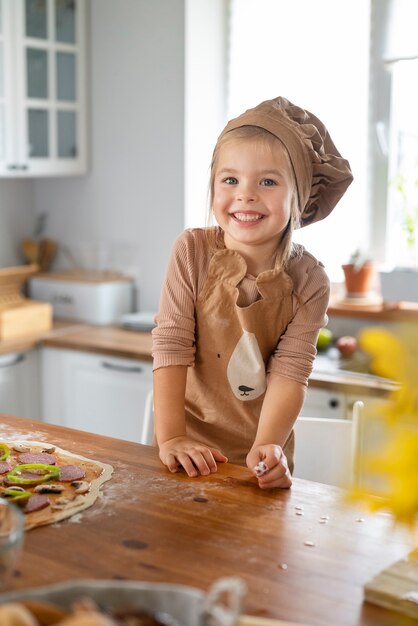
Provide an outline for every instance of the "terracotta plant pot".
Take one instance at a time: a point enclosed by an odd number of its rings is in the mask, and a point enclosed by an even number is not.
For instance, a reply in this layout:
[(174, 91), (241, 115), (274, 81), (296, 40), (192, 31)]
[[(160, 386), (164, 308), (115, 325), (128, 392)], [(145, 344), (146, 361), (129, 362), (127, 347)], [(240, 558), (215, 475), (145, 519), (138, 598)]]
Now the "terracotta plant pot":
[(346, 294), (353, 296), (364, 296), (372, 291), (375, 279), (375, 267), (373, 263), (366, 263), (360, 266), (357, 266), (353, 264), (348, 264), (341, 266), (344, 272), (346, 289)]

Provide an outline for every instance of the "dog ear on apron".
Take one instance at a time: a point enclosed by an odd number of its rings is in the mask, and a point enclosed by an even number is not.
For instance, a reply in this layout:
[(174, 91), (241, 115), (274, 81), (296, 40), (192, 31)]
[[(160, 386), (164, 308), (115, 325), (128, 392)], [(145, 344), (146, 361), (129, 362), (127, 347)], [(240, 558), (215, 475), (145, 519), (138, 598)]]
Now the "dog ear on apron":
[(242, 335), (235, 347), (230, 358), (227, 368), (227, 378), (233, 393), (237, 399), (244, 401), (254, 400), (263, 394), (266, 389), (266, 374), (264, 362), (255, 334), (244, 330)]

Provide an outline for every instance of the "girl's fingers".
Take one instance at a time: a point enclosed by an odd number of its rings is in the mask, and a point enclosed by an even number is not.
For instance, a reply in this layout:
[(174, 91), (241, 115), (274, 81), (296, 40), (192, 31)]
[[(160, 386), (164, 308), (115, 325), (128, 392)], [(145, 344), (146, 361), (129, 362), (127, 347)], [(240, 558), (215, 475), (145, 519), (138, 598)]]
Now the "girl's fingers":
[[(211, 473), (211, 468), (216, 467), (216, 464), (209, 450), (193, 450), (187, 453), (182, 453), (177, 456), (178, 460), (181, 464), (189, 476), (193, 477), (199, 474), (203, 475), (207, 475)], [(208, 455), (205, 459), (204, 451)]]
[(265, 458), (263, 459), (271, 470), (282, 462), (284, 455), (282, 448), (276, 445), (270, 448), (267, 452)]
[[(215, 448), (208, 448), (213, 456), (214, 460), (220, 462), (224, 463), (228, 462), (228, 458), (219, 450)], [(216, 468), (216, 462), (215, 464), (215, 470)]]
[(201, 450), (194, 451), (191, 455), (194, 464), (202, 475), (207, 475), (212, 472), (216, 471), (216, 463), (211, 452), (208, 448), (204, 448)]
[(292, 483), (291, 478), (290, 472), (287, 466), (287, 463), (280, 463), (277, 465), (264, 475), (258, 478), (259, 487), (262, 489), (279, 488), (285, 488), (290, 487)]
[(198, 475), (198, 472), (188, 453), (179, 453), (177, 456), (177, 460), (186, 472), (189, 477), (193, 477)]
[(173, 473), (178, 471), (178, 463), (176, 457), (172, 454), (168, 454), (165, 463), (166, 464), (168, 469)]
[(210, 448), (207, 448), (202, 451), (203, 456), (207, 466), (209, 472), (213, 473), (217, 471), (217, 465), (216, 461), (214, 457), (214, 450)]
[(226, 462), (227, 458), (219, 450), (203, 446), (199, 446), (179, 451), (174, 449), (165, 455), (160, 456), (163, 462), (171, 472), (177, 472), (180, 465), (191, 478), (199, 474), (204, 475), (208, 475), (217, 471), (217, 466), (216, 459), (220, 462)]
[(277, 479), (270, 481), (266, 482), (259, 481), (259, 485), (260, 489), (264, 489), (265, 490), (275, 488), (280, 488), (284, 489), (288, 488), (292, 485), (292, 481), (291, 477), (290, 472), (286, 472), (284, 475)]
[(193, 465), (201, 475), (207, 475), (213, 472), (216, 472), (217, 468), (216, 462), (212, 451), (210, 448), (203, 446), (197, 448), (189, 450), (187, 453), (191, 460)]

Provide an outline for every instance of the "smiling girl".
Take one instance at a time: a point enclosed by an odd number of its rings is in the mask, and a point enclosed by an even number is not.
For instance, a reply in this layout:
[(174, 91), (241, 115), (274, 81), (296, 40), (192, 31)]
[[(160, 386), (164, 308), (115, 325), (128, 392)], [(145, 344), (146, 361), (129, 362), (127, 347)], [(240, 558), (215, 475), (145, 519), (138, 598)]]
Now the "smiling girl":
[(213, 154), (210, 185), (211, 209), (219, 226), (186, 230), (175, 242), (167, 270), (153, 336), (155, 433), (161, 460), (173, 473), (181, 466), (190, 477), (216, 472), (218, 462), (228, 461), (248, 466), (256, 476), (261, 489), (290, 486), (294, 448), (293, 425), (301, 409), (316, 352), (318, 330), (325, 325), (330, 284), (322, 265), (301, 246), (292, 243), (293, 230), (324, 218), (329, 214), (352, 181), (349, 165), (339, 154), (322, 123), (310, 113), (280, 97), (263, 103), (230, 121), (219, 137)]

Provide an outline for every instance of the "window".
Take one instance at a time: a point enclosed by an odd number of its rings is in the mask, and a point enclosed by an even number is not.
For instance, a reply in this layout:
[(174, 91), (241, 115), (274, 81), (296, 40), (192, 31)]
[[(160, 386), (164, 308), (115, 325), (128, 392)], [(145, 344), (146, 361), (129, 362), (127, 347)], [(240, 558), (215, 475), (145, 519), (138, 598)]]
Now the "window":
[[(417, 120), (418, 102), (418, 94), (415, 86), (418, 81), (418, 40), (416, 34), (416, 25), (418, 21), (418, 3), (414, 0), (387, 0), (386, 23), (381, 36), (383, 40), (383, 52), (381, 56), (381, 64), (385, 71), (390, 94), (388, 107), (387, 144), (386, 152), (388, 171), (386, 249), (385, 259), (391, 266), (418, 266), (418, 124)], [(385, 144), (382, 150), (385, 154)]]
[[(415, 34), (418, 21), (418, 0), (268, 0), (188, 0), (187, 73), (187, 100), (186, 227), (205, 224), (206, 191), (211, 152), (218, 134), (228, 119), (266, 99), (281, 95), (314, 113), (324, 122), (341, 154), (350, 161), (355, 180), (329, 217), (296, 233), (295, 238), (324, 263), (332, 281), (343, 281), (341, 266), (357, 247), (369, 252), (377, 262), (397, 265), (418, 264), (418, 254), (414, 257), (407, 243), (415, 216), (418, 230), (417, 201), (412, 191), (418, 192), (418, 124), (415, 113), (418, 109), (418, 38)], [(408, 201), (405, 206), (403, 193), (406, 189)]]
[(392, 77), (392, 91), (390, 121), (388, 210), (387, 247), (387, 260), (389, 264), (403, 266), (418, 265), (418, 126), (417, 122), (418, 100), (418, 93), (411, 86), (418, 83), (418, 59), (400, 61), (395, 63), (391, 69)]
[(369, 246), (369, 214), (367, 206), (367, 143), (369, 26), (370, 3), (366, 0), (352, 0), (348, 1), (322, 0), (232, 0), (230, 19), (230, 46), (228, 96), (228, 119), (266, 99), (281, 95), (298, 105), (311, 111), (325, 123), (339, 151), (350, 163), (356, 180), (330, 216), (323, 221), (296, 232), (295, 238), (324, 263), (332, 280), (342, 280), (341, 264), (346, 261), (355, 248)]

